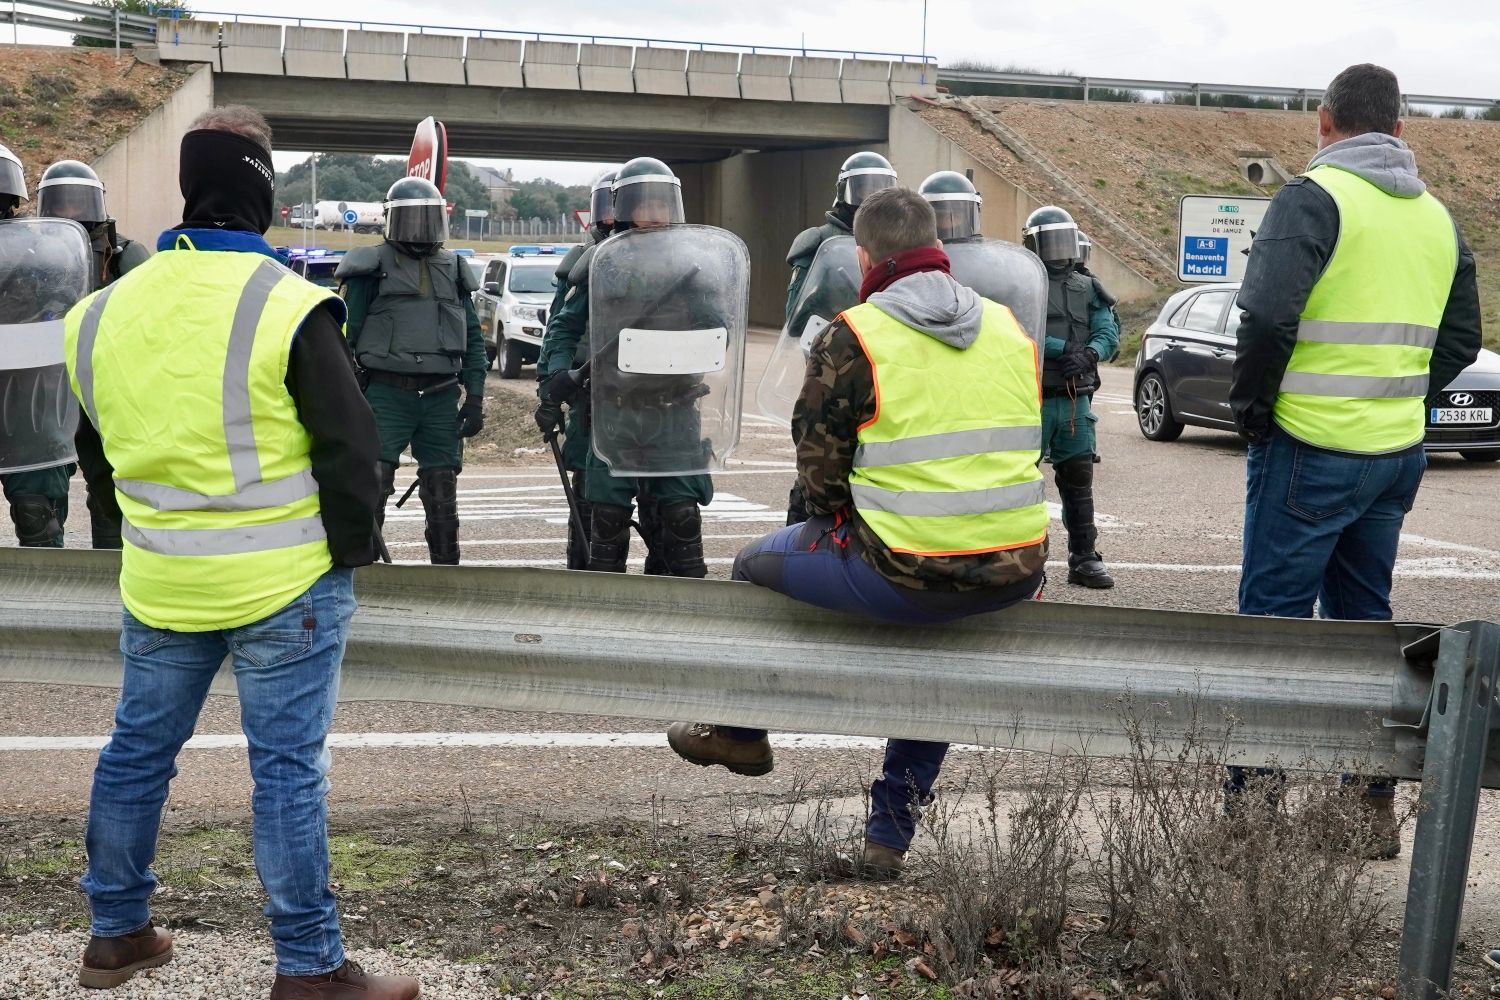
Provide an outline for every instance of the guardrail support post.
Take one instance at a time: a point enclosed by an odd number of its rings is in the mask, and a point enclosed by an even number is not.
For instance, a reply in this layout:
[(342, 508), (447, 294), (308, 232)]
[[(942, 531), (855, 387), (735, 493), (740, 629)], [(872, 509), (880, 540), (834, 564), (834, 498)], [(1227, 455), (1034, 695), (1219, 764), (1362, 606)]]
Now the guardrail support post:
[(1454, 963), (1488, 741), (1500, 664), (1500, 626), (1474, 621), (1443, 631), (1433, 682), (1419, 815), (1412, 857), (1402, 939), (1397, 987), (1399, 1000), (1437, 1000), (1448, 995)]
[(1201, 109), (1201, 94), (1200, 85), (1195, 83), (1192, 87), (1192, 91), (1194, 96), (1195, 108)]
[(1090, 87), (1089, 78), (1086, 76), (1082, 78), (1083, 90), (1083, 99), (1084, 103), (1088, 103), (1090, 98)]

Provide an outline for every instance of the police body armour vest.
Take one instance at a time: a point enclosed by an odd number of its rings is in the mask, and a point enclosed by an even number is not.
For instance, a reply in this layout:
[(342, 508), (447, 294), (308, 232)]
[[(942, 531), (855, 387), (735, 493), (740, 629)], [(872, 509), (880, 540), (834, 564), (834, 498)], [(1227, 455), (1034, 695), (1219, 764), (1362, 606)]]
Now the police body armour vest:
[[(1049, 271), (1046, 337), (1065, 341), (1070, 345), (1086, 345), (1090, 338), (1090, 309), (1093, 296), (1093, 283), (1088, 277), (1071, 270), (1061, 275)], [(1051, 393), (1067, 391), (1067, 381), (1058, 369), (1056, 359), (1045, 359), (1042, 377), (1043, 388)], [(1096, 386), (1092, 378), (1083, 377), (1075, 388), (1090, 391)]]
[(471, 290), (460, 258), (444, 248), (420, 259), (408, 256), (386, 242), (380, 246), (380, 292), (372, 304), (357, 340), (358, 360), (367, 369), (407, 374), (451, 374), (460, 371), (468, 343), (464, 299)]
[(1274, 404), (1275, 422), (1291, 436), (1318, 447), (1359, 454), (1386, 454), (1419, 444), (1425, 436), (1429, 362), (1457, 266), (1457, 235), (1445, 207), (1428, 192), (1414, 198), (1393, 197), (1352, 172), (1324, 163), (1305, 175), (1335, 199), (1341, 224), (1335, 250), (1301, 314), (1296, 343)]
[(332, 566), (310, 459), (311, 442), (285, 384), (293, 336), (309, 314), (323, 302), (342, 304), (338, 298), (260, 253), (164, 251), (72, 309), (66, 317), (66, 346), (71, 385), (100, 434), (124, 517), (120, 588), (125, 607), (150, 627), (188, 632), (233, 628), (260, 620), (288, 605)]
[(861, 518), (892, 551), (930, 556), (973, 554), (1032, 546), (1047, 537), (1048, 517), (1039, 462), (1041, 423), (1037, 349), (1006, 307), (986, 300), (979, 337), (964, 351), (909, 328), (867, 302), (842, 314), (872, 364), (877, 397), (875, 418), (860, 427), (850, 483), (854, 505)]

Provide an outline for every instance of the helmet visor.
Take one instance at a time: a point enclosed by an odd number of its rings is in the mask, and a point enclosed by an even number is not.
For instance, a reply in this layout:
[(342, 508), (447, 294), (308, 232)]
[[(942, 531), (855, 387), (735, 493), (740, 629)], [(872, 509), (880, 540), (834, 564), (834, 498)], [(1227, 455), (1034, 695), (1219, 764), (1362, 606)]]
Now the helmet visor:
[(24, 175), (21, 165), (16, 161), (5, 156), (0, 156), (0, 195), (10, 195), (25, 201), (27, 197), (27, 192)]
[(386, 238), (392, 242), (419, 244), (434, 244), (443, 242), (446, 237), (446, 205), (443, 199), (427, 199), (417, 198), (394, 200), (386, 203)]
[(80, 178), (74, 178), (66, 180), (44, 181), (39, 185), (36, 206), (37, 216), (71, 219), (89, 227), (104, 222), (108, 217), (105, 207), (102, 185)]
[(1091, 256), (1092, 242), (1088, 236), (1080, 231), (1079, 238), (1079, 262), (1086, 266)]
[(615, 218), (614, 199), (611, 185), (604, 184), (593, 188), (590, 203), (591, 223), (596, 226), (613, 224)]
[(676, 178), (654, 175), (642, 175), (638, 177), (628, 177), (616, 182), (613, 193), (615, 218), (618, 222), (641, 226), (679, 224), (685, 221), (680, 185)]
[(873, 193), (883, 189), (897, 186), (898, 180), (894, 170), (879, 167), (856, 168), (842, 172), (839, 179), (841, 200), (848, 205), (857, 206)]
[(935, 213), (937, 234), (940, 240), (947, 241), (972, 237), (980, 232), (980, 202), (972, 195), (932, 195), (927, 197)]
[(1079, 231), (1075, 224), (1063, 222), (1045, 224), (1026, 230), (1024, 236), (1025, 246), (1045, 262), (1053, 262), (1077, 260), (1080, 256)]

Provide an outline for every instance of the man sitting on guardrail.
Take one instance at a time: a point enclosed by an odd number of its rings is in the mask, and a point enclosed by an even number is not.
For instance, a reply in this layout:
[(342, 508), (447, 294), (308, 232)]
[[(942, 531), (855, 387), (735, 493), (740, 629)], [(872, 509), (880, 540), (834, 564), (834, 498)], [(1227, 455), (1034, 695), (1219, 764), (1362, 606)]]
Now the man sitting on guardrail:
[[(979, 296), (950, 277), (930, 204), (913, 191), (895, 187), (870, 194), (854, 218), (862, 280), (861, 304), (842, 313), (815, 341), (791, 428), (797, 450), (798, 480), (812, 518), (754, 541), (736, 557), (732, 575), (820, 607), (901, 623), (931, 625), (1008, 606), (1037, 596), (1044, 581), (1048, 520), (1039, 462), (1041, 423), (1038, 359), (1034, 343), (1007, 308)], [(882, 776), (873, 785), (862, 860), (839, 859), (843, 873), (886, 879), (898, 875), (915, 832), (916, 806), (929, 796), (947, 749), (945, 744), (893, 738), (888, 744)], [(723, 765), (735, 774), (762, 775), (773, 769), (772, 749), (764, 731), (684, 721), (668, 729), (669, 745), (695, 765)]]
[(326, 748), (349, 625), (354, 611), (353, 568), (374, 561), (381, 494), (376, 470), (380, 441), (340, 329), (345, 309), (337, 296), (283, 267), (263, 237), (274, 212), (274, 185), (269, 128), (257, 111), (229, 105), (203, 114), (181, 141), (184, 223), (160, 236), (157, 255), (72, 309), (66, 317), (66, 359), (73, 390), (97, 430), (124, 518), (121, 572), (123, 680), (112, 733), (95, 769), (86, 837), (88, 864), (82, 883), (92, 911), (91, 936), (83, 955), (80, 985), (109, 989), (172, 958), (172, 935), (152, 925), (153, 863), (163, 808), (179, 751), (192, 733), (212, 682), (226, 656), (232, 662), (253, 782), (253, 846), (277, 958), (270, 1000), (411, 1000), (419, 989), (414, 979), (367, 976), (345, 957), (329, 874), (326, 802), (329, 757)]

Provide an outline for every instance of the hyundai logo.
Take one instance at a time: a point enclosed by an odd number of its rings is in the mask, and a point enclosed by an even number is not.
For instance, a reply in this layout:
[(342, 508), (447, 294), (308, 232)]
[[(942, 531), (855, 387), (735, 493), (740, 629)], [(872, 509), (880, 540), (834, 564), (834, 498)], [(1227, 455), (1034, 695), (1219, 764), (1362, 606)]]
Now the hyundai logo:
[(1449, 395), (1449, 401), (1451, 405), (1458, 407), (1466, 407), (1470, 406), (1475, 402), (1472, 393), (1466, 392), (1456, 392)]

